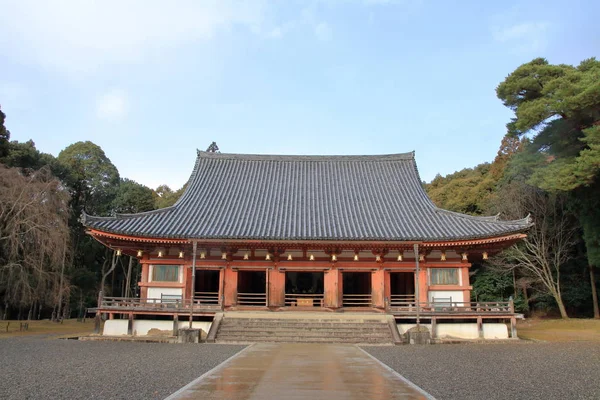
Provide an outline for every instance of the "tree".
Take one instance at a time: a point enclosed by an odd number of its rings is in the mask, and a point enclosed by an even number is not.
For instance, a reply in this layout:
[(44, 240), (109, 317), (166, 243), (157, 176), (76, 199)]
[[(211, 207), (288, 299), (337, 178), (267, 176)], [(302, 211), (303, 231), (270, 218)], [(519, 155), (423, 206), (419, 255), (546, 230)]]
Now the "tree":
[(539, 164), (534, 167), (528, 182), (542, 189), (569, 193), (573, 208), (578, 210), (578, 218), (583, 229), (583, 236), (586, 244), (595, 318), (600, 318), (593, 267), (600, 265), (600, 209), (597, 205), (600, 182), (598, 178), (600, 171), (600, 62), (593, 58), (582, 61), (577, 67), (566, 65), (551, 65), (544, 59), (538, 58), (517, 68), (497, 88), (497, 94), (504, 104), (515, 112), (515, 116), (507, 126), (509, 136), (518, 137), (528, 135), (532, 136), (529, 154), (538, 155)]
[(10, 138), (10, 133), (5, 126), (5, 120), (6, 116), (0, 108), (0, 159), (4, 157), (8, 154), (8, 149)]
[(72, 196), (74, 203), (74, 210), (78, 217), (81, 210), (85, 208), (87, 212), (97, 215), (106, 215), (110, 214), (112, 202), (116, 195), (116, 190), (119, 184), (119, 174), (117, 169), (99, 146), (90, 141), (73, 143), (59, 153), (58, 161), (67, 167), (71, 174), (68, 178), (69, 185), (72, 189)]
[(549, 193), (526, 184), (516, 182), (504, 188), (499, 199), (500, 208), (504, 208), (504, 214), (513, 218), (517, 215), (521, 215), (525, 212), (530, 211), (535, 225), (528, 231), (528, 236), (520, 243), (506, 250), (492, 260), (491, 264), (501, 269), (508, 270), (518, 269), (522, 275), (527, 277), (537, 284), (538, 289), (552, 296), (556, 302), (562, 318), (568, 318), (561, 289), (561, 273), (566, 263), (574, 257), (578, 228), (575, 217), (568, 208), (566, 195), (558, 193)]
[(136, 213), (154, 210), (154, 197), (152, 189), (126, 178), (122, 178), (118, 187), (115, 198), (113, 202), (113, 211), (116, 213)]
[(162, 185), (158, 187), (155, 191), (155, 208), (157, 209), (169, 207), (175, 204), (177, 200), (181, 197), (187, 186), (187, 182), (183, 187), (176, 191), (173, 191), (170, 187), (166, 185)]
[(47, 167), (27, 176), (21, 173), (19, 169), (0, 166), (0, 293), (3, 297), (5, 306), (4, 318), (10, 306), (17, 307), (20, 315), (21, 308), (48, 305), (55, 308), (61, 302), (63, 291), (69, 291), (69, 284), (61, 273), (67, 254), (69, 237), (68, 220), (68, 195), (60, 181), (53, 177)]

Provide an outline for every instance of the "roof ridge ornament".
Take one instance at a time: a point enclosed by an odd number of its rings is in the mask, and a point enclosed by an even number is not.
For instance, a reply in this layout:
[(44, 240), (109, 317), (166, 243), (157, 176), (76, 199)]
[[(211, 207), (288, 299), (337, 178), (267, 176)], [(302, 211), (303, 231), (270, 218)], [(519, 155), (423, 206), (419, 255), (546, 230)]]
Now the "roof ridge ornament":
[(206, 151), (206, 152), (213, 153), (219, 153), (219, 148), (215, 141), (213, 141), (209, 146)]

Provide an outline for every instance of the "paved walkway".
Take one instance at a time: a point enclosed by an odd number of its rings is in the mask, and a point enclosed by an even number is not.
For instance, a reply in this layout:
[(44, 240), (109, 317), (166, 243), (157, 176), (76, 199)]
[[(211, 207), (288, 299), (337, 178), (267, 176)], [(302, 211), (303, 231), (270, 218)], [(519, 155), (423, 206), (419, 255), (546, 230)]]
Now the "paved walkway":
[(284, 344), (263, 343), (253, 345), (172, 395), (167, 399), (200, 399), (204, 400), (221, 399), (241, 400), (250, 399), (309, 399), (313, 400), (324, 399), (332, 400), (339, 399), (381, 399), (433, 399), (431, 397), (386, 367), (356, 346), (337, 344)]

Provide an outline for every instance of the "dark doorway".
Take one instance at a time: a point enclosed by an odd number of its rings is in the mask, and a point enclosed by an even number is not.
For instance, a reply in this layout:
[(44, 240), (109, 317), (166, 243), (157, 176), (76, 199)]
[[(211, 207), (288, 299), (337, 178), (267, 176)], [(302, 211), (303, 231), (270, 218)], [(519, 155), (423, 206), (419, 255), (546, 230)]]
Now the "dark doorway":
[(266, 306), (266, 271), (238, 271), (237, 302), (239, 305)]
[(285, 294), (324, 294), (324, 272), (286, 272)]
[(415, 295), (415, 281), (413, 272), (394, 272), (390, 274), (391, 295)]
[(371, 307), (371, 272), (347, 272), (345, 271), (342, 273), (343, 277), (343, 307)]
[(214, 305), (219, 304), (219, 296), (220, 274), (220, 270), (196, 270), (195, 287), (195, 294), (194, 299), (201, 304), (207, 304)]
[(390, 306), (403, 308), (406, 307), (410, 308), (415, 306), (415, 276), (413, 272), (394, 272), (390, 274), (390, 289), (391, 291)]
[(286, 279), (285, 284), (285, 305), (291, 307), (322, 307), (324, 300), (324, 272), (285, 272)]

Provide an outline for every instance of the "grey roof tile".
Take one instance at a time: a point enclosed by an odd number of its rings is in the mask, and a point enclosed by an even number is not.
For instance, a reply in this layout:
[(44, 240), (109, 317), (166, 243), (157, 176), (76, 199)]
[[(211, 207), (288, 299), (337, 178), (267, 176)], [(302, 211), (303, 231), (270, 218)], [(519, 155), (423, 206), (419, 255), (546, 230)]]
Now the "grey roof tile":
[(370, 156), (295, 156), (227, 154), (198, 152), (198, 156), (185, 193), (172, 207), (143, 213), (105, 217), (83, 215), (84, 226), (112, 233), (149, 237), (203, 239), (321, 240), (370, 240), (393, 241), (424, 240), (455, 240), (497, 236), (524, 231), (530, 226), (529, 220), (499, 221), (497, 217), (475, 217), (439, 209), (429, 199), (422, 186), (413, 153)]

